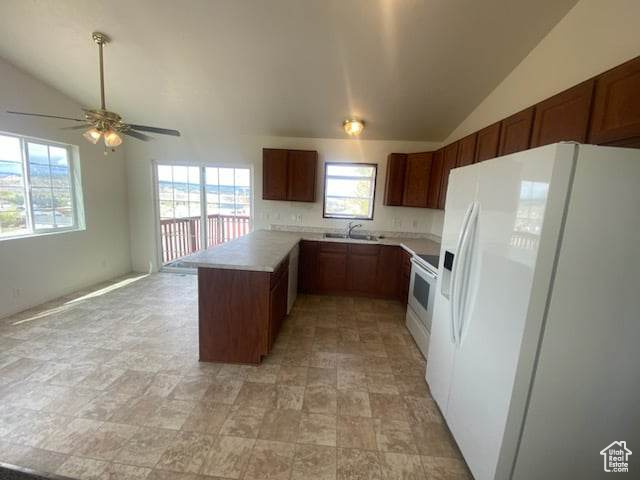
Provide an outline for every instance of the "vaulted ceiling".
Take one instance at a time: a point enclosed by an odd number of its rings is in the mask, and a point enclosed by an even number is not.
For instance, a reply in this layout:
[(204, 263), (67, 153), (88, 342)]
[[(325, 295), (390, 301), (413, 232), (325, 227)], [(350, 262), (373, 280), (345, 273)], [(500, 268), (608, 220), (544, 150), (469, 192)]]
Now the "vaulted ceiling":
[(526, 55), (567, 12), (577, 0), (133, 0), (1, 0), (0, 5), (0, 56), (90, 108), (99, 105), (97, 50), (90, 33), (99, 29), (113, 38), (105, 50), (107, 105), (131, 122), (178, 128), (187, 136), (196, 131), (296, 136), (344, 138), (340, 123), (347, 115), (360, 115), (367, 123), (365, 139), (442, 140)]

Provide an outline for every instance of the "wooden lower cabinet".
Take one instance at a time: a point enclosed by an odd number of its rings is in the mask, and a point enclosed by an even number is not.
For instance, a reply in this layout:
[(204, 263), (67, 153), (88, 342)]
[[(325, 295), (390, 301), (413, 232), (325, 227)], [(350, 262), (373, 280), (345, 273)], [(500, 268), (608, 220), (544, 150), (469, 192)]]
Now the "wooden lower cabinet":
[(286, 316), (288, 288), (288, 257), (273, 273), (267, 272), (206, 268), (198, 268), (199, 326), (199, 361), (252, 364), (259, 364), (262, 356), (269, 352)]
[(317, 265), (319, 242), (313, 241), (301, 241), (300, 244), (299, 263), (298, 274), (298, 289), (300, 293), (304, 293), (311, 294), (317, 292)]
[(270, 297), (269, 320), (268, 351), (270, 351), (285, 318), (287, 314), (288, 292), (288, 260), (285, 260), (274, 274), (271, 275)]
[(373, 291), (376, 291), (378, 296), (382, 298), (398, 298), (400, 294), (399, 280), (400, 266), (400, 254), (405, 251), (400, 247), (383, 245), (378, 248), (380, 248), (375, 279), (376, 287)]
[(348, 248), (346, 277), (347, 281), (346, 283), (347, 291), (365, 295), (375, 291), (377, 282), (376, 274), (378, 267), (379, 246), (375, 245), (360, 245), (350, 244)]
[(317, 256), (315, 290), (320, 293), (339, 293), (347, 290), (347, 244), (343, 243), (319, 242), (319, 246)]
[(409, 289), (410, 284), (411, 268), (411, 256), (408, 252), (401, 248), (400, 255), (400, 266), (399, 295), (399, 300), (405, 305), (408, 301)]
[(365, 244), (356, 244), (333, 242), (302, 241), (300, 249), (299, 278), (299, 289), (302, 293), (365, 296), (374, 298), (401, 299), (403, 294), (403, 284), (400, 274), (403, 248), (396, 246)]

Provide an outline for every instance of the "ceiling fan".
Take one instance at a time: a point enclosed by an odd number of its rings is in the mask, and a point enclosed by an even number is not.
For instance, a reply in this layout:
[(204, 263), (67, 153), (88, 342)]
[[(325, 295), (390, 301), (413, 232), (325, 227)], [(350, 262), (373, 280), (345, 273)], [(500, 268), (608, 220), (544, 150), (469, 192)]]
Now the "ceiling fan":
[(98, 32), (93, 32), (92, 37), (99, 49), (100, 84), (101, 104), (100, 109), (84, 109), (84, 119), (44, 114), (10, 111), (6, 113), (66, 120), (81, 122), (81, 124), (63, 128), (65, 129), (88, 129), (82, 134), (89, 142), (96, 144), (102, 137), (106, 147), (115, 148), (122, 143), (122, 134), (144, 141), (153, 139), (141, 132), (147, 132), (175, 136), (180, 136), (180, 132), (176, 130), (134, 124), (124, 123), (120, 115), (106, 109), (104, 81), (103, 48), (110, 40), (105, 34)]

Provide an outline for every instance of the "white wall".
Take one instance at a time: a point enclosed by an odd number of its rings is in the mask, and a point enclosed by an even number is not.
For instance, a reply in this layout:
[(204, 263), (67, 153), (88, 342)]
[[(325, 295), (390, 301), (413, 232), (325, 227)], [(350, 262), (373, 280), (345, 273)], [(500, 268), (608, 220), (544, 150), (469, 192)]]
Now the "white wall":
[[(79, 146), (86, 225), (87, 230), (20, 239), (0, 240), (0, 318), (90, 285), (127, 273), (131, 270), (124, 156), (122, 151), (104, 157), (102, 148), (87, 143), (77, 131), (60, 130), (60, 126), (68, 126), (69, 122), (21, 117), (0, 113), (0, 131), (15, 133), (72, 144)], [(11, 110), (52, 114), (75, 117), (81, 114), (80, 105), (0, 59), (0, 112)]]
[[(157, 263), (152, 170), (152, 160), (169, 163), (184, 162), (251, 166), (253, 170), (254, 204), (254, 228), (267, 228), (270, 224), (315, 227), (342, 228), (347, 222), (322, 219), (323, 161), (365, 162), (378, 164), (375, 210), (373, 221), (363, 221), (365, 229), (380, 231), (396, 231), (441, 234), (443, 219), (442, 211), (427, 209), (383, 206), (384, 184), (386, 176), (386, 156), (392, 152), (416, 152), (437, 149), (440, 144), (425, 142), (361, 141), (353, 139), (321, 139), (245, 136), (216, 138), (204, 129), (199, 132), (188, 132), (187, 136), (180, 138), (159, 138), (147, 143), (128, 141), (126, 146), (127, 172), (129, 191), (132, 265), (135, 271), (155, 271), (158, 267)], [(320, 161), (318, 169), (316, 203), (268, 201), (262, 200), (262, 147), (318, 150)]]
[(581, 0), (568, 13), (510, 74), (499, 84), (445, 140), (445, 145), (491, 124), (630, 59), (640, 55), (640, 31), (638, 21), (640, 17), (640, 0)]

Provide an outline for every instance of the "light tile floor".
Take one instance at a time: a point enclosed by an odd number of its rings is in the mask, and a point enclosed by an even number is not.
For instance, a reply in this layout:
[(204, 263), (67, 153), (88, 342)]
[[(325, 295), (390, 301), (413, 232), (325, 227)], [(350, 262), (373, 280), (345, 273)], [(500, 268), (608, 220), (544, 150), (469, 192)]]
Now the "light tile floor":
[(471, 478), (424, 383), (425, 363), (404, 326), (404, 307), (396, 302), (351, 298), (300, 296), (271, 353), (260, 366), (202, 363), (197, 361), (197, 278), (191, 275), (157, 274), (104, 285), (0, 321), (0, 461), (78, 479), (202, 480), (207, 478), (296, 480), (367, 479), (413, 479), (454, 480)]

